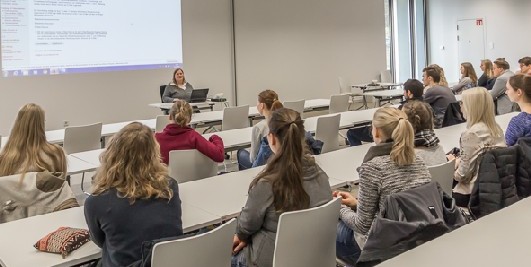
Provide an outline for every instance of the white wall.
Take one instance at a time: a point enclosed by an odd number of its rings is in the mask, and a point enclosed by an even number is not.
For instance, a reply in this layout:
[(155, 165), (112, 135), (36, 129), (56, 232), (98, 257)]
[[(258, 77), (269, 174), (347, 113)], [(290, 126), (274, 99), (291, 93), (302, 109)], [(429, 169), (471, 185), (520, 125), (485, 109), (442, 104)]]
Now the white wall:
[(279, 94), (281, 99), (288, 100), (319, 98), (327, 98), (334, 93), (339, 93), (337, 76), (342, 76), (353, 82), (369, 82), (377, 77), (386, 67), (384, 9), (382, 0), (267, 0), (235, 0), (236, 71), (237, 75), (238, 104), (246, 103), (255, 104), (257, 93), (268, 88), (276, 90)]
[[(486, 58), (493, 60), (499, 57), (505, 57), (510, 64), (512, 70), (518, 69), (518, 59), (527, 56), (531, 56), (529, 28), (531, 21), (529, 14), (531, 10), (531, 1), (526, 0), (428, 0), (429, 47), (430, 63), (435, 63), (440, 65), (445, 69), (445, 73), (449, 82), (456, 82), (459, 78), (459, 69), (456, 26), (458, 20), (467, 19), (484, 18), (486, 36), (485, 47)], [(472, 62), (477, 72), (482, 72), (479, 68), (479, 62)], [(489, 43), (495, 44), (493, 49), (489, 48)], [(440, 50), (441, 46), (445, 46), (445, 50)]]
[[(58, 76), (52, 76), (0, 78), (0, 135), (4, 136), (8, 134), (18, 110), (25, 103), (36, 102), (46, 110), (46, 129), (62, 128), (64, 120), (69, 120), (71, 125), (79, 125), (101, 121), (106, 123), (138, 119), (154, 118), (161, 111), (147, 106), (148, 103), (160, 102), (158, 85), (170, 82), (173, 70), (168, 69), (78, 74), (70, 74)], [(183, 45), (184, 65), (187, 79), (196, 87), (210, 87), (212, 93), (223, 93), (232, 100), (232, 68), (231, 55), (232, 31), (230, 0), (182, 0), (183, 19)], [(164, 40), (152, 40), (156, 42)]]

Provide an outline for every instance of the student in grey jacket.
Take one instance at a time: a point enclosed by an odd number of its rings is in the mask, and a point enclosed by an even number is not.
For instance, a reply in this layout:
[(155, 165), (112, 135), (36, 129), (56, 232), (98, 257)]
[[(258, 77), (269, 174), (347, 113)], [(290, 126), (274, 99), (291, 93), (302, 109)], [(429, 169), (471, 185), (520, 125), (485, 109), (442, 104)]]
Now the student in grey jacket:
[(460, 68), (461, 77), (458, 84), (454, 85), (451, 89), (455, 94), (459, 94), (464, 90), (472, 88), (477, 86), (478, 82), (478, 79), (475, 71), (472, 64), (469, 62), (465, 62), (461, 64), (461, 70)]
[(174, 102), (178, 99), (183, 100), (190, 103), (190, 98), (193, 90), (193, 86), (187, 82), (182, 68), (177, 68), (173, 73), (173, 77), (171, 83), (167, 85), (162, 96), (162, 102), (166, 103), (170, 103)]
[(500, 115), (514, 111), (513, 110), (513, 104), (505, 93), (506, 91), (506, 86), (507, 82), (510, 77), (514, 76), (513, 72), (509, 70), (510, 68), (509, 63), (502, 59), (498, 59), (493, 62), (494, 69), (493, 70), (496, 77), (496, 81), (493, 87), (489, 92), (496, 104), (496, 111), (497, 115)]
[(268, 141), (274, 155), (268, 162), (265, 168), (252, 182), (249, 189), (247, 201), (238, 218), (237, 228), (233, 244), (233, 250), (234, 256), (232, 262), (232, 267), (253, 266), (267, 267), (273, 265), (274, 246), (279, 217), (284, 212), (299, 210), (323, 205), (332, 199), (332, 194), (327, 176), (316, 163), (304, 141), (305, 135), (304, 125), (299, 113), (290, 109), (282, 108), (272, 113), (268, 124), (269, 128)]
[(363, 247), (372, 224), (384, 203), (387, 196), (391, 194), (418, 187), (431, 181), (431, 177), (423, 160), (415, 154), (414, 139), (414, 131), (405, 113), (393, 107), (385, 107), (376, 111), (373, 118), (373, 135), (376, 145), (370, 148), (364, 158), (363, 163), (358, 169), (360, 181), (358, 199), (346, 192), (334, 192), (334, 196), (341, 196), (343, 206), (340, 211), (340, 222), (338, 226), (336, 246), (337, 257), (350, 264), (355, 264)]

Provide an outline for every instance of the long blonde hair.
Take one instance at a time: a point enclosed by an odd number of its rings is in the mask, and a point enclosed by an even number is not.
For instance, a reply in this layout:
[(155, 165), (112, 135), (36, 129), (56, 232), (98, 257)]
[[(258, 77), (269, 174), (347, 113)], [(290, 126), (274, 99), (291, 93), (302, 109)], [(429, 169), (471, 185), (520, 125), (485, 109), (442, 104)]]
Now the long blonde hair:
[(393, 139), (393, 146), (390, 154), (391, 160), (399, 166), (411, 165), (415, 160), (416, 155), (414, 148), (414, 130), (407, 116), (404, 112), (393, 107), (384, 107), (377, 110), (374, 115), (372, 123), (375, 128), (379, 129), (384, 137)]
[(493, 64), (491, 60), (487, 59), (483, 59), (482, 61), (481, 59), (481, 63), (484, 67), (484, 74), (490, 79), (494, 77), (493, 66)]
[(66, 157), (63, 150), (59, 146), (51, 144), (46, 140), (45, 129), (45, 116), (44, 111), (38, 104), (30, 103), (23, 106), (19, 111), (8, 140), (0, 155), (0, 176), (5, 176), (20, 173), (24, 174), (29, 171), (38, 171), (63, 172), (62, 177), (65, 177), (67, 169)]
[(181, 127), (185, 127), (190, 123), (193, 111), (191, 106), (190, 105), (190, 104), (183, 100), (182, 100), (177, 99), (170, 109), (169, 116), (170, 120), (174, 121), (175, 123)]
[(134, 122), (129, 124), (117, 133), (110, 142), (106, 150), (100, 157), (101, 165), (96, 173), (93, 194), (98, 195), (112, 188), (117, 190), (119, 196), (130, 199), (131, 203), (136, 199), (146, 199), (152, 197), (170, 199), (173, 197), (173, 193), (169, 186), (170, 180), (169, 180), (167, 167), (161, 163), (161, 159), (159, 145), (155, 140), (152, 132), (150, 128), (138, 122)]
[(464, 91), (462, 95), (462, 106), (464, 115), (467, 121), (467, 129), (478, 123), (484, 123), (489, 129), (491, 136), (496, 137), (503, 137), (503, 131), (500, 127), (495, 120), (495, 106), (492, 97), (486, 89), (482, 87), (475, 87)]

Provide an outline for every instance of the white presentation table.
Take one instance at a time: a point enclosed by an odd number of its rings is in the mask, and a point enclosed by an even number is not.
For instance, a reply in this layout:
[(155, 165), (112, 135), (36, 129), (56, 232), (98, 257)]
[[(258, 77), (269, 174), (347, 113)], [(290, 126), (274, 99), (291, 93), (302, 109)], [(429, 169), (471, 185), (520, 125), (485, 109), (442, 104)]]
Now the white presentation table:
[(433, 267), (466, 266), (496, 267), (505, 266), (529, 266), (529, 241), (531, 237), (531, 203), (531, 198), (526, 198), (512, 205), (453, 231), (385, 262), (377, 266), (385, 267), (428, 266)]

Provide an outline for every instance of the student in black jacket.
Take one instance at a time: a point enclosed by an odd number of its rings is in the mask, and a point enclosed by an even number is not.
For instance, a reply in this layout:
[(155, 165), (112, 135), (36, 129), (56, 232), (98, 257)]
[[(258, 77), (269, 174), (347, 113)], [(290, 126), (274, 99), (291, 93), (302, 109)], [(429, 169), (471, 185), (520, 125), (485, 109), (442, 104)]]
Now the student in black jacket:
[(141, 259), (141, 248), (143, 242), (162, 238), (182, 235), (181, 206), (177, 182), (168, 177), (168, 170), (161, 162), (160, 151), (151, 131), (148, 127), (137, 122), (133, 122), (125, 127), (114, 136), (107, 149), (101, 156), (102, 163), (95, 176), (93, 195), (85, 201), (85, 216), (90, 233), (92, 241), (102, 248), (102, 265), (106, 267), (117, 266), (126, 266)]

